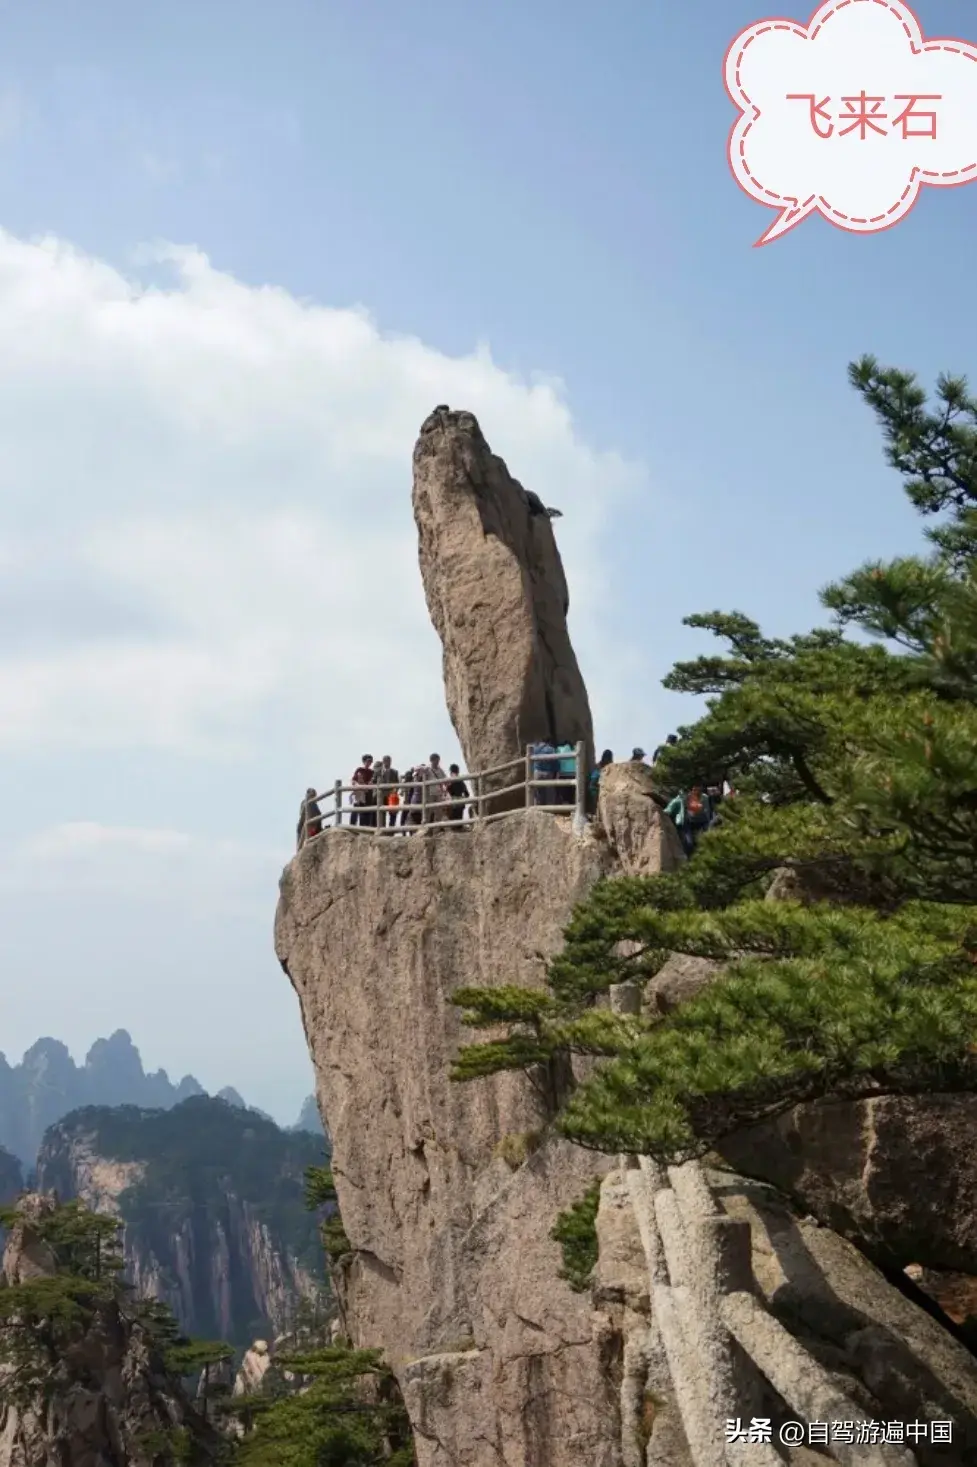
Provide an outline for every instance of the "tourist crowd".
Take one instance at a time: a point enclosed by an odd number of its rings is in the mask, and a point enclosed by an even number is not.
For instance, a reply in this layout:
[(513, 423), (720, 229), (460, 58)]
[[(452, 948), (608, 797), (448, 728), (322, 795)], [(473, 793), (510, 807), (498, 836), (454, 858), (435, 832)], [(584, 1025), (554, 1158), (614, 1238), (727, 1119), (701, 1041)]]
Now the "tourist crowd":
[[(348, 815), (350, 824), (362, 828), (399, 829), (406, 834), (422, 824), (445, 822), (456, 827), (463, 825), (471, 793), (456, 763), (445, 770), (437, 753), (429, 756), (428, 762), (415, 764), (402, 775), (387, 754), (377, 763), (371, 754), (364, 754), (352, 777)], [(323, 819), (316, 791), (310, 787), (302, 803), (297, 834), (299, 846), (322, 831)]]
[[(688, 791), (681, 792), (663, 806), (665, 814), (673, 821), (685, 852), (689, 858), (694, 854), (700, 836), (720, 821), (719, 808), (723, 801), (732, 797), (735, 792), (730, 784), (725, 780), (720, 783), (706, 786), (701, 783), (694, 784)], [(588, 790), (590, 807), (595, 809), (601, 772), (615, 760), (612, 751), (606, 749), (590, 774)], [(670, 734), (662, 745), (655, 748), (651, 763), (656, 763), (661, 755), (679, 742), (676, 734)], [(644, 763), (646, 758), (644, 749), (637, 747), (632, 750), (631, 762)]]
[[(416, 764), (401, 775), (388, 754), (376, 763), (372, 755), (364, 754), (352, 776), (348, 816), (353, 827), (394, 830), (407, 835), (421, 825), (440, 823), (462, 829), (471, 810), (472, 794), (456, 763), (445, 769), (438, 754), (431, 754), (427, 762)], [(540, 741), (529, 747), (533, 804), (547, 806), (576, 804), (576, 747), (572, 744)], [(717, 822), (719, 804), (733, 793), (729, 785), (694, 785), (664, 805), (665, 814), (674, 822), (686, 854), (691, 857), (701, 834)], [(297, 831), (298, 848), (323, 831), (323, 816), (316, 791), (309, 787), (302, 802)], [(601, 774), (615, 760), (611, 750), (604, 750), (588, 777), (586, 802), (589, 813), (595, 811)], [(653, 752), (652, 763), (678, 740), (673, 733)], [(630, 761), (645, 763), (645, 750), (635, 746)]]

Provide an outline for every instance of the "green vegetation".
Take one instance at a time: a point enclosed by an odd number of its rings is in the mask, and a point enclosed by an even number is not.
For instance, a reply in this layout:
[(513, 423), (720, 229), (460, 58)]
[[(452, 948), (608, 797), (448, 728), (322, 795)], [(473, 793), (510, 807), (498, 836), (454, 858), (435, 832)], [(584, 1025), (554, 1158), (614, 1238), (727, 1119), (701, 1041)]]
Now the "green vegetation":
[[(10, 1370), (4, 1388), (18, 1404), (45, 1397), (67, 1347), (89, 1328), (100, 1308), (120, 1298), (119, 1270), (121, 1263), (118, 1228), (110, 1219), (99, 1218), (73, 1202), (40, 1219), (35, 1231), (39, 1244), (50, 1249), (55, 1271), (25, 1282), (0, 1288), (0, 1362)], [(11, 1229), (19, 1218), (15, 1207), (0, 1209), (0, 1225)]]
[[(382, 1467), (413, 1467), (415, 1460), (408, 1418), (395, 1381), (378, 1351), (353, 1349), (348, 1343), (328, 1342), (310, 1330), (304, 1331), (294, 1350), (275, 1357), (258, 1392), (223, 1403), (222, 1410), (238, 1419), (246, 1432), (235, 1449), (234, 1467)], [(310, 1212), (329, 1211), (320, 1224), (324, 1233), (344, 1240), (344, 1253), (351, 1251), (341, 1223), (332, 1175), (326, 1166), (310, 1166), (305, 1173), (305, 1202)], [(327, 1255), (334, 1256), (327, 1240)]]
[(135, 1436), (133, 1446), (144, 1456), (152, 1460), (162, 1458), (166, 1463), (178, 1467), (194, 1463), (196, 1459), (195, 1448), (192, 1436), (186, 1428), (179, 1427), (149, 1429)]
[(122, 1200), (126, 1221), (153, 1227), (153, 1209), (172, 1210), (163, 1227), (171, 1225), (176, 1215), (197, 1205), (212, 1209), (225, 1189), (247, 1204), (254, 1215), (291, 1246), (299, 1260), (313, 1268), (321, 1262), (315, 1227), (303, 1204), (304, 1170), (321, 1158), (322, 1140), (303, 1132), (283, 1132), (271, 1121), (207, 1096), (192, 1097), (169, 1110), (147, 1111), (132, 1107), (76, 1111), (69, 1119), (81, 1130), (94, 1130), (99, 1153), (116, 1160), (148, 1163), (145, 1181), (128, 1190)]
[[(932, 407), (914, 378), (865, 358), (850, 368), (850, 382), (878, 416), (891, 462), (922, 514), (942, 514), (924, 555), (864, 566), (821, 594), (837, 624), (786, 640), (766, 638), (747, 616), (714, 612), (687, 621), (725, 640), (727, 651), (676, 666), (665, 685), (708, 697), (706, 713), (659, 762), (663, 794), (726, 775), (738, 791), (691, 861), (674, 875), (605, 881), (575, 910), (560, 955), (548, 966), (548, 991), (466, 989), (454, 996), (472, 1027), (507, 1029), (505, 1037), (463, 1048), (453, 1073), (461, 1081), (508, 1069), (524, 1071), (542, 1093), (551, 1093), (558, 1130), (576, 1143), (602, 1151), (642, 1153), (670, 1163), (705, 1154), (731, 1132), (809, 1099), (977, 1090), (977, 403), (962, 381), (941, 377)], [(719, 960), (726, 974), (672, 1015), (617, 1016), (606, 1007), (611, 985), (653, 978), (672, 952)], [(602, 1061), (579, 1087), (565, 1082), (573, 1055)], [(774, 873), (794, 883), (793, 900), (764, 901)]]
[[(268, 1227), (271, 1237), (310, 1273), (321, 1272), (323, 1258), (319, 1233), (303, 1202), (304, 1169), (322, 1158), (323, 1140), (307, 1133), (288, 1133), (252, 1112), (243, 1111), (220, 1100), (202, 1096), (192, 1098), (169, 1110), (147, 1111), (132, 1107), (82, 1109), (63, 1119), (58, 1128), (62, 1135), (91, 1135), (98, 1154), (120, 1162), (143, 1163), (144, 1177), (119, 1196), (119, 1208), (134, 1245), (152, 1252), (163, 1266), (175, 1270), (175, 1237), (184, 1226), (192, 1229), (199, 1240), (221, 1227), (226, 1237), (233, 1235), (228, 1213), (229, 1198), (246, 1205), (250, 1217)], [(249, 1279), (232, 1277), (230, 1295), (236, 1313), (228, 1331), (235, 1344), (245, 1345), (268, 1328), (253, 1297)], [(194, 1255), (193, 1266), (200, 1272), (193, 1294), (201, 1309), (193, 1324), (203, 1334), (218, 1335), (222, 1328), (212, 1309), (208, 1257)], [(52, 1173), (47, 1184), (61, 1185), (59, 1177)]]
[(272, 1385), (267, 1392), (230, 1401), (227, 1408), (245, 1424), (247, 1432), (238, 1447), (233, 1461), (241, 1467), (382, 1467), (413, 1467), (414, 1459), (406, 1414), (389, 1371), (381, 1364), (379, 1352), (334, 1345), (278, 1358), (277, 1367), (298, 1377), (289, 1387)]
[[(37, 1406), (40, 1401), (53, 1404), (71, 1385), (64, 1366), (87, 1332), (99, 1328), (103, 1311), (115, 1311), (129, 1329), (142, 1331), (171, 1380), (174, 1397), (180, 1394), (179, 1382), (203, 1385), (197, 1413), (187, 1407), (183, 1425), (164, 1421), (141, 1432), (138, 1444), (161, 1467), (219, 1462), (228, 1467), (413, 1467), (414, 1454), (407, 1416), (394, 1378), (376, 1350), (358, 1350), (330, 1338), (329, 1321), (309, 1303), (292, 1338), (293, 1348), (274, 1357), (259, 1393), (233, 1398), (225, 1385), (211, 1383), (211, 1369), (230, 1360), (235, 1352), (225, 1342), (186, 1338), (170, 1310), (156, 1299), (135, 1299), (121, 1277), (120, 1223), (73, 1202), (41, 1213), (32, 1229), (36, 1244), (48, 1247), (54, 1272), (23, 1284), (0, 1288), (0, 1362), (9, 1372), (3, 1384), (8, 1398)], [(342, 1233), (332, 1176), (327, 1166), (307, 1166), (299, 1187), (311, 1224)], [(122, 1125), (109, 1133), (118, 1159), (139, 1159), (124, 1154), (128, 1124), (141, 1136), (138, 1113), (121, 1116)], [(208, 1415), (238, 1419), (243, 1435), (220, 1437), (206, 1426)], [(11, 1227), (18, 1221), (17, 1209), (0, 1209), (0, 1226)], [(179, 1180), (172, 1166), (161, 1170), (175, 1188)], [(312, 1138), (316, 1152), (321, 1153), (321, 1139)], [(202, 1145), (197, 1159), (209, 1156)]]
[(220, 1365), (233, 1360), (235, 1353), (233, 1347), (222, 1341), (179, 1338), (170, 1344), (164, 1357), (167, 1367), (180, 1378), (202, 1378), (202, 1408), (204, 1419), (207, 1420), (209, 1403), (215, 1396), (224, 1394), (223, 1388), (216, 1388), (212, 1385), (210, 1372), (213, 1366)]
[[(182, 1337), (170, 1311), (155, 1301), (134, 1301), (121, 1277), (122, 1259), (120, 1226), (116, 1220), (90, 1212), (78, 1202), (52, 1206), (29, 1222), (33, 1248), (45, 1251), (50, 1270), (25, 1282), (0, 1287), (0, 1362), (8, 1371), (4, 1384), (6, 1398), (30, 1408), (57, 1407), (59, 1398), (70, 1393), (74, 1358), (89, 1388), (92, 1356), (82, 1346), (89, 1332), (99, 1335), (103, 1355), (105, 1339), (117, 1338), (117, 1331), (141, 1331), (171, 1377), (173, 1398), (179, 1395), (178, 1378), (205, 1372), (215, 1359), (227, 1359), (234, 1353), (226, 1344), (205, 1344)], [(219, 1443), (204, 1432), (166, 1422), (142, 1435), (139, 1443), (161, 1459), (161, 1467), (182, 1463), (210, 1463), (217, 1460)], [(17, 1208), (12, 1207), (0, 1210), (0, 1224), (11, 1229), (21, 1220)], [(187, 1408), (190, 1421), (204, 1426)], [(204, 1392), (204, 1420), (208, 1401)]]
[(560, 1215), (550, 1236), (561, 1245), (564, 1266), (560, 1274), (575, 1292), (584, 1292), (589, 1286), (591, 1274), (598, 1258), (598, 1243), (596, 1223), (600, 1194), (600, 1182), (595, 1181), (580, 1200)]
[(319, 1232), (330, 1267), (330, 1275), (335, 1266), (352, 1251), (350, 1242), (345, 1233), (338, 1208), (338, 1200), (331, 1169), (321, 1166), (312, 1166), (306, 1169), (304, 1198), (306, 1209), (310, 1212), (325, 1210), (326, 1214), (319, 1222)]

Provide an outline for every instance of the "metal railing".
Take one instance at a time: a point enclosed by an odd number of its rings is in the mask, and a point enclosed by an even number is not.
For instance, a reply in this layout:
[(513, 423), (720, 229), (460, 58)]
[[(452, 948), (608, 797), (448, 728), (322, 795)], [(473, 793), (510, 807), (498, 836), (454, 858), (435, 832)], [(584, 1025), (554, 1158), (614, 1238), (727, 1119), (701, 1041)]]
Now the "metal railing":
[[(586, 746), (582, 740), (576, 744), (572, 755), (534, 752), (530, 745), (522, 756), (490, 769), (453, 775), (447, 771), (419, 780), (363, 785), (336, 781), (331, 788), (314, 796), (320, 814), (307, 818), (304, 835), (299, 841), (299, 847), (331, 829), (345, 827), (378, 835), (408, 834), (419, 828), (444, 825), (452, 828), (493, 821), (514, 813), (517, 807), (495, 808), (500, 800), (524, 791), (524, 808), (534, 807), (578, 819), (586, 818), (587, 785)], [(470, 791), (467, 799), (446, 794), (448, 784), (462, 781)], [(559, 773), (559, 767), (573, 757), (574, 773), (570, 776)], [(557, 776), (540, 776), (540, 767), (556, 764)], [(519, 777), (499, 786), (496, 780), (517, 770)], [(443, 798), (431, 798), (441, 790)], [(395, 794), (397, 804), (387, 802)], [(362, 802), (365, 794), (373, 803)]]

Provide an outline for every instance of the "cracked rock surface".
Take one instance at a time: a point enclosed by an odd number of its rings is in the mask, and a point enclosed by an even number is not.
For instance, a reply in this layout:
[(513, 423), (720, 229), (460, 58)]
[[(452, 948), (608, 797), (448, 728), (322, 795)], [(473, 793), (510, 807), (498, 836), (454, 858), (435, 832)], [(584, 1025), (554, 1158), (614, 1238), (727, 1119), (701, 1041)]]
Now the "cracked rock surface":
[[(504, 819), (460, 831), (431, 825), (404, 839), (339, 827), (307, 843), (283, 872), (275, 931), (276, 952), (296, 992), (333, 1144), (333, 1170), (350, 1253), (343, 1267), (344, 1312), (355, 1345), (382, 1348), (397, 1377), (414, 1427), (419, 1467), (699, 1467), (751, 1460), (724, 1452), (721, 1413), (693, 1421), (684, 1388), (702, 1369), (702, 1357), (685, 1352), (684, 1378), (663, 1349), (662, 1302), (689, 1315), (690, 1279), (651, 1275), (651, 1224), (638, 1218), (629, 1170), (613, 1178), (619, 1160), (576, 1149), (547, 1132), (544, 1100), (521, 1074), (456, 1085), (448, 1077), (461, 1044), (492, 1035), (465, 1033), (450, 996), (463, 986), (541, 986), (573, 908), (601, 877), (671, 871), (682, 858), (674, 831), (654, 800), (651, 771), (614, 765), (601, 779), (597, 819), (582, 832), (542, 808), (512, 810)], [(423, 425), (414, 460), (414, 505), (427, 603), (443, 646), (447, 703), (471, 770), (512, 759), (537, 737), (592, 741), (589, 706), (566, 630), (566, 588), (551, 526), (489, 450), (472, 414), (437, 410)], [(836, 1234), (797, 1221), (792, 1210), (728, 1172), (716, 1178), (715, 1195), (730, 1218), (749, 1225), (751, 1289), (736, 1296), (791, 1333), (865, 1410), (955, 1415), (962, 1428), (960, 1449), (916, 1453), (918, 1467), (963, 1467), (977, 1457), (977, 1377), (972, 1356)], [(560, 1277), (561, 1254), (549, 1235), (558, 1214), (601, 1177), (600, 1254), (591, 1292), (574, 1293)], [(643, 996), (647, 1007), (668, 1011), (717, 975), (714, 967), (675, 962)], [(823, 1456), (799, 1447), (774, 1459), (809, 1467)]]
[[(413, 506), (419, 537), (420, 567), (430, 616), (443, 645), (443, 670), (447, 704), (469, 771), (486, 771), (524, 754), (527, 744), (539, 740), (585, 742), (589, 770), (593, 757), (593, 730), (587, 693), (567, 631), (568, 589), (550, 518), (531, 511), (531, 499), (488, 445), (474, 416), (468, 412), (434, 411), (421, 427), (414, 453)], [(519, 794), (508, 801), (514, 807), (524, 802)]]
[[(354, 1249), (346, 1274), (346, 1309), (356, 1344), (383, 1346), (398, 1376), (417, 1435), (420, 1467), (616, 1467), (615, 1394), (590, 1301), (560, 1281), (561, 1253), (549, 1234), (557, 1215), (612, 1163), (554, 1140), (532, 1150), (544, 1121), (540, 1099), (519, 1075), (457, 1086), (448, 1075), (464, 1033), (449, 995), (462, 985), (543, 984), (542, 954), (555, 952), (571, 907), (610, 866), (610, 848), (542, 810), (529, 810), (467, 832), (431, 829), (407, 838), (382, 838), (340, 828), (309, 844), (283, 875), (276, 931), (276, 948), (299, 997), (323, 1108), (334, 1140), (333, 1168), (345, 1231)], [(505, 1140), (526, 1151), (526, 1161), (501, 1156)]]

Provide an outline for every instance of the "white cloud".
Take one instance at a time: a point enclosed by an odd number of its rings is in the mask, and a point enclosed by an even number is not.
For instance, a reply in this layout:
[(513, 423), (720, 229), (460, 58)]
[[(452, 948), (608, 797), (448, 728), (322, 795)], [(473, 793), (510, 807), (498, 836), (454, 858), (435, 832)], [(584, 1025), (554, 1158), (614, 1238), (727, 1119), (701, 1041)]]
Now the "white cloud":
[[(329, 309), (298, 300), (277, 287), (251, 287), (216, 269), (197, 249), (158, 246), (140, 259), (173, 272), (168, 285), (146, 285), (51, 238), (27, 243), (0, 232), (0, 566), (15, 567), (0, 647), (0, 748), (167, 749), (185, 754), (254, 755), (270, 715), (334, 767), (344, 768), (371, 727), (394, 752), (426, 744), (430, 727), (443, 721), (439, 650), (423, 603), (410, 502), (410, 457), (418, 425), (437, 401), (470, 408), (517, 476), (566, 512), (558, 530), (570, 580), (577, 647), (599, 649), (599, 530), (612, 505), (640, 479), (614, 454), (596, 454), (579, 441), (558, 382), (520, 379), (496, 367), (486, 346), (453, 359), (413, 339), (385, 337), (363, 311)], [(36, 587), (59, 586), (39, 613)]]
[(0, 849), (0, 906), (5, 977), (1, 1046), (10, 1057), (19, 1055), (43, 1033), (64, 1039), (76, 1053), (120, 1026), (131, 1029), (148, 1069), (164, 1066), (173, 1074), (194, 1073), (211, 1092), (232, 1082), (251, 1100), (290, 1124), (312, 1084), (299, 1015), (270, 947), (270, 911), (285, 852), (261, 844), (210, 838), (168, 826), (118, 826), (79, 821), (50, 826)]
[(229, 1082), (265, 1108), (294, 1113), (310, 1085), (297, 1009), (273, 956), (270, 931), (275, 892), (305, 785), (349, 773), (365, 747), (406, 764), (438, 745), (449, 756), (439, 645), (424, 607), (410, 499), (411, 454), (420, 422), (439, 401), (475, 411), (494, 449), (525, 484), (565, 512), (557, 527), (571, 590), (572, 633), (593, 693), (604, 694), (630, 652), (609, 636), (601, 613), (612, 597), (601, 570), (600, 530), (642, 478), (613, 454), (596, 453), (580, 441), (559, 382), (506, 374), (483, 346), (454, 359), (417, 340), (384, 336), (365, 312), (318, 307), (271, 286), (250, 287), (215, 269), (198, 250), (165, 246), (141, 252), (135, 279), (54, 239), (26, 242), (0, 232), (0, 745), (7, 798), (0, 836), (0, 926), (6, 975), (3, 1044), (16, 1052), (46, 1030), (76, 1044), (128, 1026), (149, 1060), (217, 1088)]
[(94, 821), (69, 821), (43, 829), (0, 852), (0, 890), (8, 894), (58, 897), (70, 892), (73, 899), (99, 893), (111, 894), (121, 917), (132, 901), (160, 904), (177, 920), (204, 912), (211, 916), (260, 911), (266, 904), (288, 852), (255, 843), (207, 838), (186, 831), (161, 827), (111, 826)]

